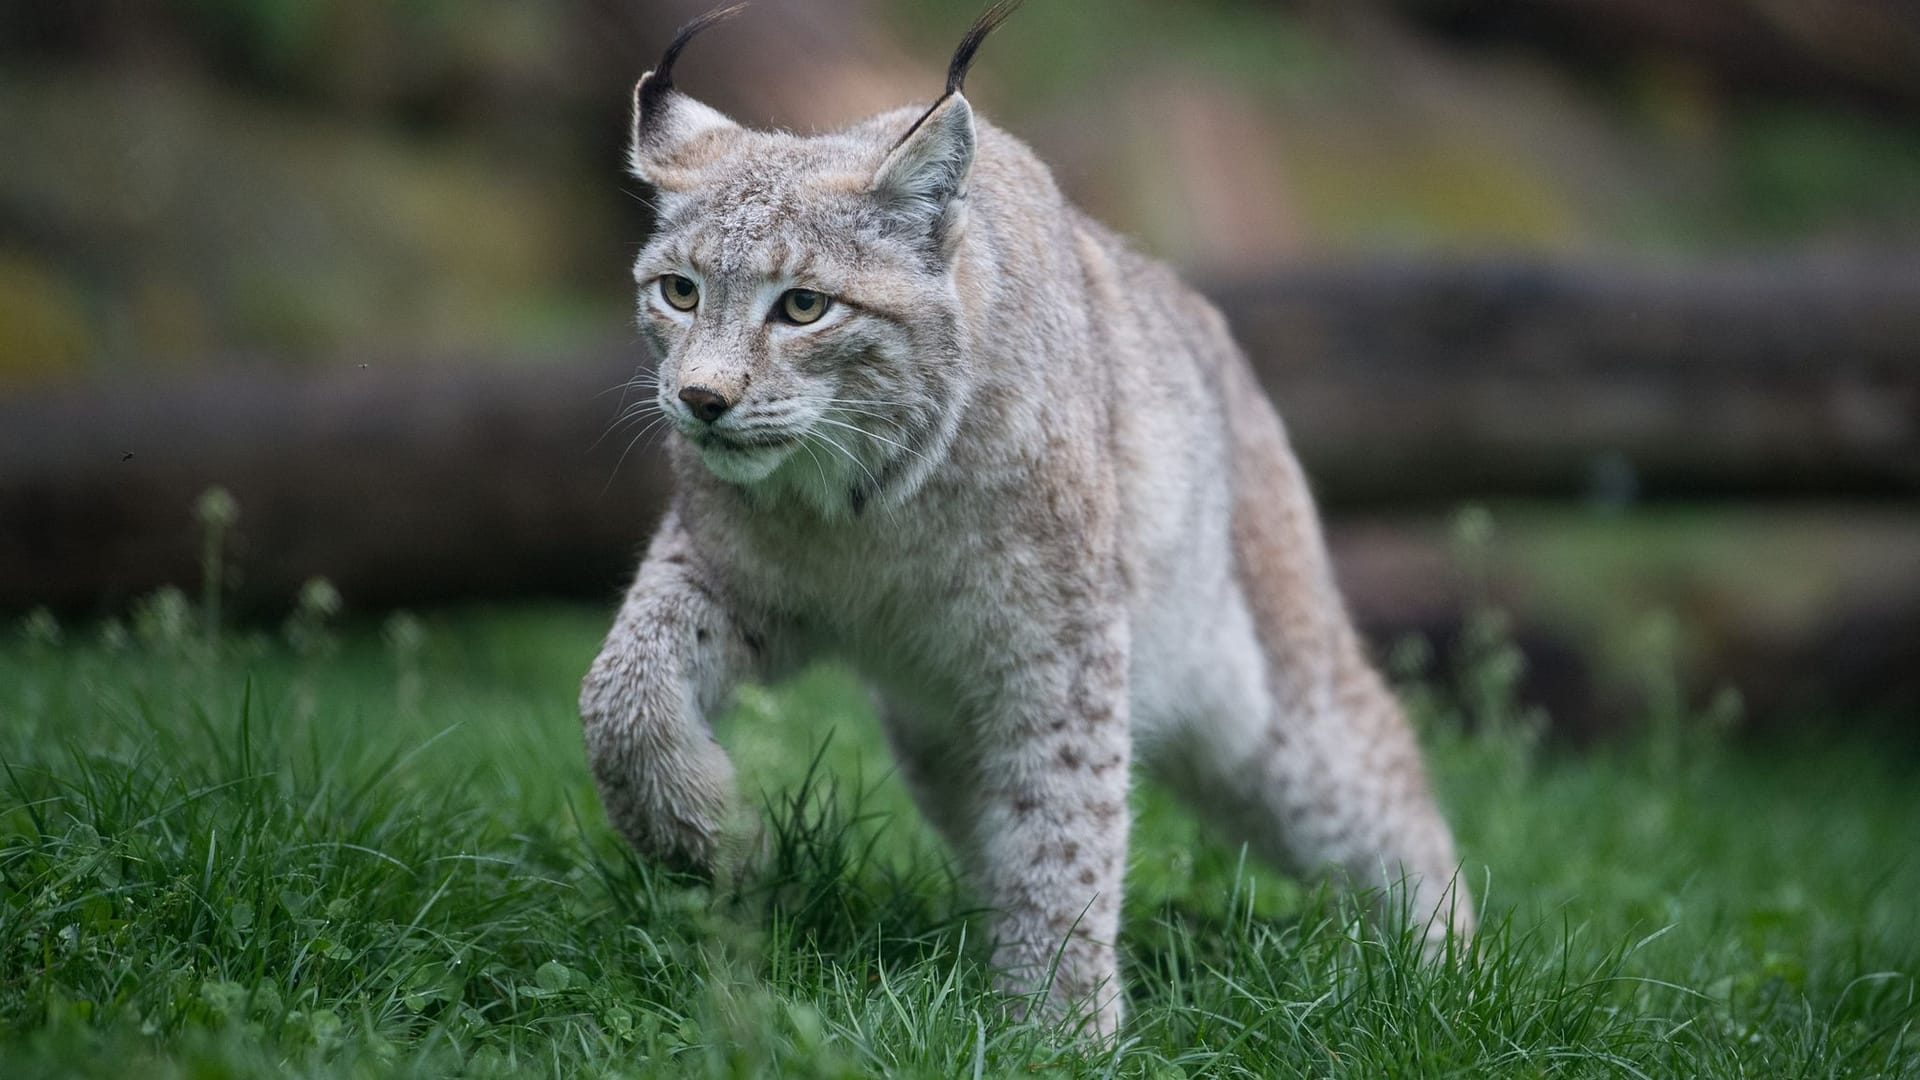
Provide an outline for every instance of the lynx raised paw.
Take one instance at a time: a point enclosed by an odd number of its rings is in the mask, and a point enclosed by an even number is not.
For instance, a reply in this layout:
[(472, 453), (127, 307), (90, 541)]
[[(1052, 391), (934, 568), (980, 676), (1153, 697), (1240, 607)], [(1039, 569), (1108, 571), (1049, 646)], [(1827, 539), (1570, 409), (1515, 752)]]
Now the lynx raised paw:
[(596, 781), (610, 821), (639, 853), (678, 868), (712, 874), (737, 863), (748, 845), (750, 825), (735, 793), (735, 778), (731, 763), (719, 748), (709, 743), (704, 753), (689, 747), (620, 769), (616, 759), (596, 759)]
[(606, 681), (603, 671), (589, 677), (582, 699), (584, 731), (596, 783), (610, 821), (639, 853), (680, 868), (713, 874), (738, 864), (748, 845), (753, 823), (739, 799), (734, 767), (724, 750), (701, 730), (691, 729), (682, 717), (662, 718), (633, 703), (632, 687), (622, 688)]

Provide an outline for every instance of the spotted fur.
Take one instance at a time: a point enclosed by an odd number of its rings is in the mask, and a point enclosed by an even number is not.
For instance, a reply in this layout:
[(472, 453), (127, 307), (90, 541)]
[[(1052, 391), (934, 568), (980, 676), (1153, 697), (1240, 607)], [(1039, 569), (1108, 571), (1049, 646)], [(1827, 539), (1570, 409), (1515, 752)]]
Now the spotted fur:
[[(740, 859), (754, 830), (707, 720), (741, 680), (772, 678), (818, 656), (848, 661), (883, 694), (886, 736), (924, 813), (949, 841), (994, 915), (994, 960), (1004, 987), (1108, 1034), (1122, 1021), (1115, 951), (1127, 850), (1129, 782), (1137, 756), (1236, 842), (1284, 865), (1398, 893), (1435, 936), (1472, 929), (1471, 905), (1453, 883), (1456, 856), (1401, 709), (1367, 659), (1333, 582), (1314, 505), (1280, 422), (1218, 312), (1169, 272), (1075, 210), (1028, 147), (976, 117), (961, 91), (817, 137), (745, 129), (675, 89), (640, 83), (631, 165), (656, 195), (660, 226), (636, 262), (642, 332), (659, 359), (658, 407), (671, 419), (677, 492), (582, 691), (587, 750), (610, 818), (641, 852), (712, 868)], [(831, 296), (828, 314), (805, 327), (781, 322), (776, 305), (794, 287)], [(698, 307), (680, 312), (659, 290), (669, 274), (695, 283)], [(703, 422), (679, 395), (689, 387), (728, 403), (716, 422)]]

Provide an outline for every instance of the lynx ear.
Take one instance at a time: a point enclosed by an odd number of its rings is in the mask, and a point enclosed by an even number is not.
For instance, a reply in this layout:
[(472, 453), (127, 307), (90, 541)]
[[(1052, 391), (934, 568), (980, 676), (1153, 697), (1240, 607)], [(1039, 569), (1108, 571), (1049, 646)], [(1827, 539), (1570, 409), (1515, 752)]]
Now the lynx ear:
[(635, 88), (628, 166), (635, 178), (662, 187), (675, 187), (683, 171), (675, 167), (674, 159), (691, 141), (712, 132), (738, 128), (726, 116), (674, 89), (673, 69), (682, 51), (698, 35), (717, 24), (738, 15), (749, 4), (739, 3), (700, 15), (679, 30), (654, 70), (643, 76)]
[(972, 110), (962, 92), (963, 82), (983, 41), (1021, 6), (1024, 0), (996, 0), (969, 28), (951, 58), (944, 94), (893, 147), (872, 181), (872, 193), (897, 221), (932, 243), (943, 256), (949, 254), (963, 224), (967, 185), (975, 155), (976, 133)]
[(934, 105), (889, 153), (872, 180), (871, 193), (903, 225), (934, 241), (943, 251), (957, 235), (964, 216), (964, 202), (976, 146), (974, 115), (964, 96), (955, 91)]
[(738, 125), (720, 112), (675, 89), (657, 73), (649, 72), (635, 87), (631, 138), (628, 159), (629, 170), (637, 179), (662, 187), (674, 187), (679, 171), (674, 160), (689, 143), (711, 132), (737, 130)]

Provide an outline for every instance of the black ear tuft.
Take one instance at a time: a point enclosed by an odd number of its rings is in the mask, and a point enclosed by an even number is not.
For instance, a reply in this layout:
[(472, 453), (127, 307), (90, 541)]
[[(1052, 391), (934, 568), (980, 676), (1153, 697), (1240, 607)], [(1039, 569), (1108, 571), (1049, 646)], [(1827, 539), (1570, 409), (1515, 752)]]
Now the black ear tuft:
[(681, 27), (667, 48), (651, 76), (643, 85), (639, 105), (643, 111), (652, 109), (665, 94), (673, 89), (672, 70), (680, 54), (695, 37), (714, 26), (739, 14), (751, 5), (752, 0), (743, 1), (704, 13)]
[(901, 136), (893, 145), (896, 150), (910, 139), (945, 101), (961, 94), (965, 78), (981, 45), (990, 34), (1006, 21), (1024, 4), (1026, 0), (999, 0), (979, 16), (962, 39), (950, 62), (945, 91)]
[(977, 52), (984, 40), (1019, 9), (1026, 0), (999, 0), (979, 16), (966, 33), (951, 59), (945, 90), (947, 96), (959, 93)]

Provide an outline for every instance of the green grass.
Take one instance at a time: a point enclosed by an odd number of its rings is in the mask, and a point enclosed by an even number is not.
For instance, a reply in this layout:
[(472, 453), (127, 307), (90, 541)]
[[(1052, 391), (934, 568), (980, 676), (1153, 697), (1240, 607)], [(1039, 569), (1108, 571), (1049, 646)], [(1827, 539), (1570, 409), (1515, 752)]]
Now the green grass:
[(1124, 941), (1132, 1019), (1117, 1046), (1085, 1046), (999, 1018), (987, 987), (978, 915), (891, 774), (865, 699), (844, 675), (821, 670), (786, 688), (748, 693), (725, 733), (776, 822), (773, 866), (739, 887), (708, 887), (634, 863), (607, 828), (585, 772), (572, 699), (607, 613), (575, 610), (463, 613), (333, 638), (321, 627), (207, 647), (183, 605), (158, 604), (125, 630), (59, 633), (45, 620), (0, 647), (0, 1076), (498, 1075), (1101, 1076), (1870, 1076), (1920, 1073), (1915, 998), (1920, 812), (1912, 758), (1849, 746), (1753, 747), (1685, 737), (1578, 758), (1535, 752), (1515, 724), (1471, 735), (1443, 715), (1428, 720), (1435, 772), (1485, 908), (1485, 931), (1458, 965), (1422, 965), (1402, 937), (1359, 928), (1345, 903), (1248, 866), (1143, 785)]

